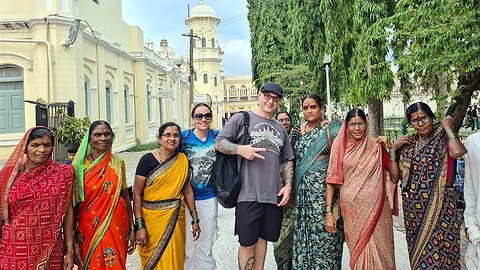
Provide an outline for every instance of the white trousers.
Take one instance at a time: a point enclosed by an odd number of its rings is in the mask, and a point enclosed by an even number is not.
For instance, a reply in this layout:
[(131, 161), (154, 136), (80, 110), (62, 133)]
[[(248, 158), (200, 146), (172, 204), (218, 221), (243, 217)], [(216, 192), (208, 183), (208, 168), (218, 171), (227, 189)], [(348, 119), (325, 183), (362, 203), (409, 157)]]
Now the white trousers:
[(205, 200), (196, 200), (195, 203), (199, 218), (201, 231), (199, 239), (194, 242), (191, 232), (191, 224), (192, 218), (187, 209), (186, 214), (186, 243), (185, 270), (213, 270), (217, 269), (215, 260), (212, 251), (214, 243), (217, 238), (217, 233), (218, 229), (217, 225), (218, 205), (216, 197)]

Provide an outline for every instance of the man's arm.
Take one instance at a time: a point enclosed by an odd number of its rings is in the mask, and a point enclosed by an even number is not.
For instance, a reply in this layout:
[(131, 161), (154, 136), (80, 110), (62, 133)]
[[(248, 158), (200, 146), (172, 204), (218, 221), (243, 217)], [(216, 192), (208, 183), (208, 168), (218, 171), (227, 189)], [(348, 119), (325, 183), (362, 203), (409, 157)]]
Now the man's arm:
[(217, 137), (214, 143), (214, 149), (224, 154), (233, 155), (237, 154), (248, 160), (252, 160), (256, 158), (265, 159), (265, 157), (256, 152), (262, 152), (266, 150), (265, 148), (261, 148), (253, 147), (250, 144), (246, 145), (241, 145), (230, 142), (228, 139), (221, 137)]
[(294, 162), (292, 161), (287, 161), (281, 165), (281, 175), (282, 179), (285, 184), (280, 190), (277, 196), (282, 197), (281, 201), (276, 205), (278, 206), (283, 206), (289, 203), (290, 202), (293, 185), (294, 169)]
[(291, 187), (293, 187), (294, 172), (294, 162), (292, 161), (287, 161), (281, 165), (281, 171), (282, 183), (283, 181), (284, 185), (288, 185)]
[(231, 142), (228, 139), (220, 137), (217, 137), (217, 138), (214, 143), (214, 149), (224, 154), (233, 155), (237, 154), (237, 152), (239, 145)]

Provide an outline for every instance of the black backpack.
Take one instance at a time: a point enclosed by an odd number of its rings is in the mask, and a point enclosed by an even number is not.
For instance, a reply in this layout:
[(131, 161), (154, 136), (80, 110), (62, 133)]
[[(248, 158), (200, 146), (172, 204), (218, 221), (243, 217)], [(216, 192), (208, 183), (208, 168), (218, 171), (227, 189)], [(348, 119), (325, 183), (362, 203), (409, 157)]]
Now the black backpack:
[[(241, 189), (241, 167), (243, 160), (242, 156), (234, 155), (228, 155), (217, 151), (215, 164), (212, 171), (211, 182), (218, 201), (224, 208), (232, 208), (236, 206), (238, 197)], [(243, 137), (239, 143), (244, 145), (249, 144), (250, 140), (249, 128), (250, 122), (249, 114), (245, 111), (240, 111), (243, 115), (243, 123), (244, 133)], [(240, 158), (240, 166), (238, 163), (238, 158)]]

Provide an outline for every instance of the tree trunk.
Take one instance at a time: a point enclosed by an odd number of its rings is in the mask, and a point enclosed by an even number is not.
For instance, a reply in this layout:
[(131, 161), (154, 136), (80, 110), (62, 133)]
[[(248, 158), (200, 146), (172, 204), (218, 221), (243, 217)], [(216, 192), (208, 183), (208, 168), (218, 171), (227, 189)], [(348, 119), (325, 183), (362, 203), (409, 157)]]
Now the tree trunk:
[(371, 136), (375, 138), (379, 136), (384, 134), (384, 129), (383, 108), (383, 101), (379, 99), (377, 99), (372, 102), (372, 104), (369, 104), (369, 132)]
[(480, 90), (480, 68), (477, 68), (476, 70), (470, 73), (463, 75), (458, 78), (458, 88), (460, 93), (454, 98), (454, 102), (450, 105), (446, 113), (454, 118), (454, 124), (453, 129), (457, 134), (463, 123), (464, 118), (469, 105), (473, 94), (476, 90)]

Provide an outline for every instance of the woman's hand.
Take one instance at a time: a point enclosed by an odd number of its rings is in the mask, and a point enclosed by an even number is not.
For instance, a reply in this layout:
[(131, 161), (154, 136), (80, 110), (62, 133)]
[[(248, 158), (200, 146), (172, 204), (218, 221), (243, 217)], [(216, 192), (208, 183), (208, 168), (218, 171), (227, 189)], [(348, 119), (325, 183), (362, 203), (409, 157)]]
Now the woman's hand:
[(145, 227), (141, 229), (137, 230), (136, 235), (136, 243), (140, 245), (141, 246), (146, 246), (148, 243), (149, 238), (148, 233)]
[(444, 130), (446, 131), (450, 131), (452, 130), (453, 122), (454, 124), (454, 119), (450, 116), (446, 116), (441, 120), (441, 124)]
[(336, 222), (333, 216), (333, 213), (329, 212), (327, 212), (325, 218), (325, 226), (327, 231), (331, 233), (337, 233)]
[(192, 233), (194, 240), (195, 241), (199, 238), (201, 230), (200, 227), (199, 223), (194, 223), (192, 226)]
[(389, 142), (388, 137), (384, 136), (380, 136), (376, 138), (376, 142), (382, 145), (383, 147), (388, 149), (392, 147), (392, 144)]
[(128, 255), (132, 255), (135, 250), (136, 246), (136, 233), (131, 233), (129, 232), (128, 248), (127, 251)]
[(72, 270), (74, 266), (74, 249), (71, 249), (67, 250), (65, 255), (63, 267), (64, 270)]
[(399, 137), (395, 143), (393, 143), (392, 148), (396, 150), (400, 148), (404, 145), (407, 144), (411, 144), (415, 142), (415, 138), (412, 136), (407, 135)]
[(77, 230), (74, 234), (74, 263), (79, 266), (83, 266), (83, 262), (81, 245), (84, 244), (84, 237), (81, 232)]

